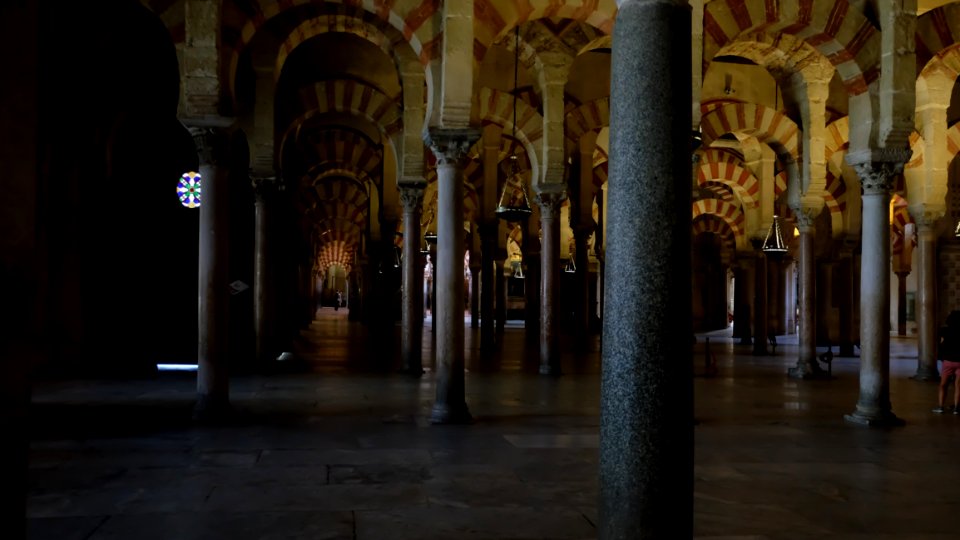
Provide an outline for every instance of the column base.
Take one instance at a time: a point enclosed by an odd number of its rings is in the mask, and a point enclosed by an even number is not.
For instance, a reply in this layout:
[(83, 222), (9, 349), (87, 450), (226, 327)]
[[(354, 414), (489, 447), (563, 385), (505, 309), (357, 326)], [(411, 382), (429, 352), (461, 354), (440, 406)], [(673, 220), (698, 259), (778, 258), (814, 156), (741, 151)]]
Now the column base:
[(539, 368), (539, 372), (541, 375), (556, 376), (561, 375), (561, 370), (560, 366), (548, 365), (541, 364)]
[(430, 420), (431, 424), (471, 424), (473, 419), (465, 403), (459, 405), (453, 406), (447, 403), (435, 403), (431, 413)]
[(906, 422), (890, 411), (883, 411), (869, 412), (861, 411), (859, 408), (852, 413), (844, 416), (844, 420), (849, 423), (869, 427), (874, 427), (883, 428), (904, 426)]
[(406, 375), (416, 378), (420, 378), (425, 372), (421, 367), (403, 367), (398, 373)]
[(193, 420), (199, 423), (210, 424), (221, 424), (227, 422), (235, 417), (235, 411), (229, 402), (227, 398), (222, 398), (199, 394), (193, 412)]
[(918, 366), (917, 372), (909, 378), (919, 381), (940, 381), (940, 375), (935, 367), (925, 366)]
[(796, 366), (789, 368), (787, 373), (788, 377), (795, 379), (808, 380), (828, 380), (833, 378), (832, 376), (823, 370), (817, 365), (804, 362), (799, 362)]

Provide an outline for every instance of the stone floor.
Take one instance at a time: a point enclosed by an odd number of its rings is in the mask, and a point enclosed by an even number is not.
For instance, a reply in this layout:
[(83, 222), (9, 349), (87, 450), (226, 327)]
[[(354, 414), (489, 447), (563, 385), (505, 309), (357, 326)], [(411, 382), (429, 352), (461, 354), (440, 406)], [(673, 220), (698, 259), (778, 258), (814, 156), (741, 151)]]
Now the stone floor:
[[(596, 349), (563, 359), (568, 374), (558, 379), (539, 377), (520, 328), (506, 328), (504, 361), (496, 366), (483, 365), (475, 351), (475, 335), (468, 331), (468, 402), (477, 420), (472, 426), (431, 426), (424, 422), (434, 395), (432, 375), (417, 380), (388, 373), (370, 374), (372, 341), (359, 326), (346, 322), (344, 311), (323, 310), (299, 346), (310, 372), (234, 378), (231, 394), (239, 415), (231, 425), (204, 428), (189, 422), (195, 381), (190, 373), (165, 373), (152, 380), (44, 383), (35, 389), (29, 501), (31, 540), (161, 540), (330, 539), (365, 540), (584, 539), (596, 537), (599, 356)], [(852, 410), (857, 397), (857, 359), (836, 359), (833, 381), (797, 382), (783, 376), (796, 354), (796, 341), (784, 336), (775, 356), (753, 357), (720, 332), (710, 338), (721, 372), (716, 378), (696, 377), (695, 535), (703, 539), (957, 539), (960, 508), (960, 416), (931, 414), (937, 386), (913, 381), (915, 340), (892, 339), (891, 393), (895, 412), (908, 423), (889, 432), (845, 425), (841, 415)], [(701, 335), (696, 358), (704, 356)]]

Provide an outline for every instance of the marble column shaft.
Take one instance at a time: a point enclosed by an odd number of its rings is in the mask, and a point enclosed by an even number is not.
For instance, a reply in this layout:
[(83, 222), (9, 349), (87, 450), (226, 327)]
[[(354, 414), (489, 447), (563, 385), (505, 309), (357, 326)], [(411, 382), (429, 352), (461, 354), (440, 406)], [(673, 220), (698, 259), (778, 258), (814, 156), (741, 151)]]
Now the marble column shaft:
[(797, 303), (799, 308), (798, 357), (796, 366), (789, 369), (789, 376), (797, 378), (813, 378), (822, 376), (823, 370), (819, 367), (816, 351), (816, 287), (814, 241), (814, 219), (801, 211), (797, 211), (797, 225), (800, 233), (799, 246), (798, 278), (799, 282)]
[(463, 423), (472, 420), (465, 400), (464, 305), (464, 261), (463, 196), (464, 192), (463, 169), (471, 146), (479, 137), (479, 131), (472, 129), (430, 129), (425, 136), (425, 141), (437, 158), (438, 190), (437, 261), (435, 276), (437, 296), (435, 300), (434, 325), (436, 336), (436, 399), (431, 416), (432, 423)]
[(620, 3), (613, 38), (610, 113), (610, 161), (603, 338), (599, 464), (600, 493), (597, 524), (599, 540), (693, 538), (693, 410), (691, 328), (690, 133), (691, 72), (687, 63), (676, 60), (690, 57), (690, 5), (664, 0), (627, 0)]
[(420, 252), (421, 232), (420, 220), (425, 186), (421, 185), (400, 186), (400, 199), (403, 209), (403, 259), (402, 322), (401, 352), (404, 372), (418, 376), (423, 373), (422, 364), (423, 300), (423, 263)]
[(898, 425), (903, 422), (893, 414), (889, 396), (890, 292), (890, 275), (891, 271), (889, 209), (894, 176), (902, 169), (902, 163), (880, 162), (866, 162), (853, 165), (861, 178), (862, 198), (862, 244), (860, 288), (860, 334), (861, 344), (860, 367), (860, 390), (855, 412), (844, 417), (850, 422), (872, 426)]
[(204, 126), (189, 128), (199, 155), (202, 192), (200, 214), (198, 311), (199, 315), (197, 391), (198, 396), (194, 415), (201, 419), (212, 419), (222, 415), (229, 409), (228, 342), (229, 281), (228, 266), (229, 184), (228, 179), (230, 135), (224, 128)]
[(937, 368), (937, 347), (938, 343), (936, 317), (936, 278), (936, 233), (931, 222), (930, 224), (919, 224), (918, 231), (919, 248), (918, 263), (917, 317), (918, 321), (918, 362), (917, 371), (913, 378), (921, 380), (939, 380), (939, 374)]
[(560, 264), (560, 209), (565, 196), (563, 192), (540, 191), (535, 197), (541, 211), (542, 243), (541, 247), (540, 344), (540, 373), (546, 375), (559, 375), (561, 371), (560, 364), (561, 360), (559, 338), (560, 327), (559, 306)]
[(254, 257), (254, 281), (253, 285), (254, 307), (255, 357), (257, 361), (263, 363), (277, 356), (280, 351), (275, 350), (273, 327), (276, 292), (273, 287), (273, 274), (271, 265), (275, 263), (271, 238), (273, 205), (277, 194), (282, 188), (280, 180), (273, 176), (257, 176), (252, 178), (255, 200)]

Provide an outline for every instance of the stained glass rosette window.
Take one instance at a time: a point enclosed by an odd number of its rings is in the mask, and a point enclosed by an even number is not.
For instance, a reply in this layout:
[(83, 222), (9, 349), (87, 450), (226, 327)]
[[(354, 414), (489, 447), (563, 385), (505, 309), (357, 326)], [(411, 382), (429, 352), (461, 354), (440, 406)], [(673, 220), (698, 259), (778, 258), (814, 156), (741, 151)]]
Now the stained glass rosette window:
[(181, 204), (188, 208), (198, 208), (201, 204), (201, 174), (194, 172), (184, 173), (178, 183), (177, 191)]

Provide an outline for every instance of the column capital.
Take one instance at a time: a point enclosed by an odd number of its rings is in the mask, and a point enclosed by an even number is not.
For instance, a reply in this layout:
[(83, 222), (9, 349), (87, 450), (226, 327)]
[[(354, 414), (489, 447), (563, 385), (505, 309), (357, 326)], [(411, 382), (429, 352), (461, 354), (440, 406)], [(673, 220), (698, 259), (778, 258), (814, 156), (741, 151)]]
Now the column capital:
[(438, 160), (438, 166), (462, 164), (467, 157), (470, 149), (481, 136), (480, 130), (473, 128), (431, 128), (423, 133), (423, 141), (431, 150)]
[(809, 208), (801, 208), (793, 208), (795, 224), (801, 233), (808, 233), (814, 230), (816, 218), (820, 211)]
[(945, 214), (945, 208), (937, 207), (933, 207), (923, 204), (909, 206), (909, 212), (917, 226), (918, 231), (933, 229), (937, 223)]
[(425, 188), (425, 184), (415, 184), (411, 185), (398, 185), (399, 199), (403, 207), (404, 214), (408, 214), (417, 211), (421, 206), (424, 198)]
[(889, 193), (893, 189), (895, 176), (902, 172), (904, 163), (900, 162), (878, 161), (859, 162), (853, 165), (861, 181), (861, 190), (863, 195), (869, 195)]
[(254, 192), (256, 202), (263, 202), (271, 199), (277, 194), (284, 191), (284, 185), (282, 179), (275, 176), (263, 175), (263, 176), (253, 173), (250, 177), (251, 182)]
[(566, 198), (566, 194), (564, 190), (556, 191), (552, 190), (550, 191), (537, 191), (534, 198), (536, 202), (540, 207), (542, 216), (556, 218), (559, 216), (561, 205)]
[(224, 166), (228, 163), (229, 155), (231, 130), (227, 126), (200, 123), (189, 125), (188, 129), (193, 139), (201, 165)]

